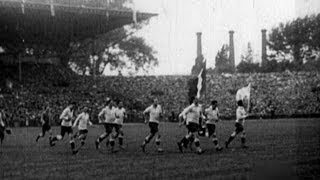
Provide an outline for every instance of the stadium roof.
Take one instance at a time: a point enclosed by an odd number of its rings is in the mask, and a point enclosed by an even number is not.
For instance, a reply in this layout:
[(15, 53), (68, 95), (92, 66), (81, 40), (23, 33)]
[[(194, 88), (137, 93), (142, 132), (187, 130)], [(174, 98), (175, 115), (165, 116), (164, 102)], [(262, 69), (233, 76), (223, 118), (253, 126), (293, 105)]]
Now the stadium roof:
[(111, 31), (112, 30), (134, 22), (134, 18), (138, 22), (146, 20), (158, 14), (136, 12), (131, 9), (124, 7), (123, 5), (127, 0), (48, 0), (0, 0), (0, 42), (10, 44), (19, 44), (22, 42), (25, 44), (33, 44), (56, 47), (67, 44), (73, 41), (78, 41)]

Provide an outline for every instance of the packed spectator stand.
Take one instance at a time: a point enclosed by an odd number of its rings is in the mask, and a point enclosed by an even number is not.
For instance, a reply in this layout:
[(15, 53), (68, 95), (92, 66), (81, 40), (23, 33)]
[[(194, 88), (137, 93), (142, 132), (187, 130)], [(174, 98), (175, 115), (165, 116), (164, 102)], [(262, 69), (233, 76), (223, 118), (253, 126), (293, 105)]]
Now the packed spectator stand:
[[(188, 105), (188, 80), (192, 77), (179, 75), (173, 76), (145, 76), (125, 77), (121, 76), (105, 77), (97, 77), (95, 82), (91, 76), (79, 76), (75, 74), (70, 70), (57, 65), (35, 64), (23, 64), (21, 75), (22, 79), (19, 81), (17, 68), (11, 68), (6, 67), (0, 71), (1, 79), (1, 84), (0, 101), (5, 110), (7, 118), (12, 126), (38, 125), (41, 111), (44, 105), (48, 104), (52, 107), (53, 123), (59, 124), (59, 116), (62, 110), (72, 101), (76, 102), (78, 106), (78, 111), (86, 106), (92, 109), (92, 121), (97, 122), (97, 115), (104, 105), (106, 97), (109, 97), (123, 101), (128, 112), (129, 116), (126, 122), (143, 122), (142, 111), (145, 107), (152, 103), (152, 98), (157, 97), (165, 112), (165, 121), (177, 121), (177, 116), (182, 109)], [(320, 115), (320, 72), (288, 72), (283, 73), (230, 74), (211, 74), (207, 76), (206, 103), (202, 97), (202, 104), (208, 105), (210, 100), (215, 99), (219, 102), (219, 108), (223, 119), (230, 119), (234, 118), (236, 105), (235, 96), (237, 89), (252, 84), (250, 109), (253, 118), (300, 117), (316, 116)], [(8, 81), (12, 83), (12, 87), (8, 87)]]

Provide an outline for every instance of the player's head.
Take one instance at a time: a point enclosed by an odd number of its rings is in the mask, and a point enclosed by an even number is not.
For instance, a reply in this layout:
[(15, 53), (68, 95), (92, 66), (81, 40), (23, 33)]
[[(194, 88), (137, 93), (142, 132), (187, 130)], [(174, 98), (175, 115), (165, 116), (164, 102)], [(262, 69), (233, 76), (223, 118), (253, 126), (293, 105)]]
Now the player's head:
[(218, 102), (216, 100), (212, 100), (211, 103), (212, 107), (215, 108), (218, 106)]
[(111, 101), (112, 101), (111, 98), (108, 97), (106, 100), (106, 105), (110, 105)]
[(71, 110), (72, 109), (75, 109), (76, 105), (76, 103), (75, 102), (71, 102), (69, 106)]
[(238, 102), (237, 100), (237, 104), (239, 107), (243, 107), (243, 102), (244, 101), (240, 100)]
[(114, 101), (111, 99), (109, 103), (109, 105), (110, 107), (115, 105)]
[(117, 103), (119, 108), (122, 108), (123, 106), (123, 102), (122, 101), (118, 101)]
[(113, 104), (112, 105), (116, 107), (118, 107), (119, 101), (120, 100), (113, 100)]
[(159, 104), (158, 103), (158, 99), (156, 98), (154, 98), (153, 103), (155, 105)]
[(83, 112), (88, 113), (89, 113), (90, 109), (88, 107), (84, 107)]
[(199, 101), (197, 97), (193, 97), (193, 104), (198, 105)]

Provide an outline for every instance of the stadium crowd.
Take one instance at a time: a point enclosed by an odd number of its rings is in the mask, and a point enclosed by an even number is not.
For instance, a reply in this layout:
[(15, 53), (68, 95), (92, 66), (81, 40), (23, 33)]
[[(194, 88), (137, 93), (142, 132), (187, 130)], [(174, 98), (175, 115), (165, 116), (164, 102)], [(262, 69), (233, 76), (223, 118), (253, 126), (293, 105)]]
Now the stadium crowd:
[[(18, 81), (16, 72), (10, 79), (14, 83), (9, 93), (4, 93), (4, 88), (2, 88), (0, 100), (7, 114), (9, 121), (12, 125), (15, 123), (19, 125), (38, 125), (40, 114), (44, 105), (49, 104), (52, 108), (53, 119), (57, 125), (59, 122), (59, 115), (69, 102), (73, 101), (77, 102), (79, 111), (85, 106), (92, 109), (92, 122), (97, 122), (97, 115), (104, 105), (106, 97), (110, 97), (122, 100), (129, 113), (127, 122), (143, 122), (141, 111), (152, 102), (152, 98), (156, 96), (164, 109), (167, 121), (177, 121), (176, 117), (188, 103), (188, 80), (192, 77), (188, 76), (147, 76), (125, 77), (120, 76), (110, 77), (97, 77), (95, 82), (92, 77), (77, 76), (57, 66), (47, 65), (24, 65), (22, 73), (22, 82)], [(257, 118), (284, 116), (306, 116), (320, 114), (320, 73), (316, 72), (287, 72), (283, 73), (272, 73), (264, 74), (260, 73), (250, 74), (240, 74), (232, 75), (228, 74), (216, 75), (207, 75), (206, 105), (210, 100), (215, 99), (218, 101), (221, 115), (224, 118), (234, 118), (236, 106), (235, 95), (237, 90), (251, 83), (252, 87), (251, 92), (251, 113)]]

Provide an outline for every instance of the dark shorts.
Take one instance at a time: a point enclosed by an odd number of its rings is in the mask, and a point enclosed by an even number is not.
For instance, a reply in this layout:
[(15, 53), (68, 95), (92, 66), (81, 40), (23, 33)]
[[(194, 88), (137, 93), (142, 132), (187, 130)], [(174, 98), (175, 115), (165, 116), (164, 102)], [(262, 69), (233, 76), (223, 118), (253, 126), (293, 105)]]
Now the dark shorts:
[(42, 129), (42, 133), (44, 134), (51, 129), (51, 127), (48, 123), (44, 123), (46, 124), (43, 124)]
[(215, 133), (216, 125), (214, 124), (208, 124), (206, 125), (208, 132), (209, 136), (213, 135)]
[(104, 123), (103, 126), (104, 124), (105, 132), (108, 134), (112, 133), (112, 132), (114, 125), (115, 124), (109, 123)]
[(81, 135), (81, 139), (86, 139), (88, 132), (88, 130), (86, 129), (82, 130), (78, 130), (80, 131), (78, 133), (80, 137)]
[(84, 135), (88, 134), (88, 130), (86, 129), (82, 130), (79, 130), (79, 135)]
[(244, 129), (242, 124), (240, 123), (235, 123), (235, 127), (236, 127), (235, 131), (237, 134), (241, 132), (243, 132)]
[(73, 132), (71, 125), (70, 127), (68, 126), (61, 126), (61, 133), (60, 134), (63, 138), (66, 133), (68, 134), (72, 134)]
[(0, 126), (0, 139), (3, 140), (5, 135), (5, 127)]
[(158, 132), (158, 126), (159, 124), (155, 122), (149, 122), (150, 132), (152, 134), (154, 134)]
[(118, 132), (122, 129), (122, 125), (120, 124), (114, 124), (114, 129), (115, 127), (116, 132)]
[(199, 129), (199, 124), (191, 122), (189, 122), (187, 126), (188, 132), (194, 133), (198, 131)]

